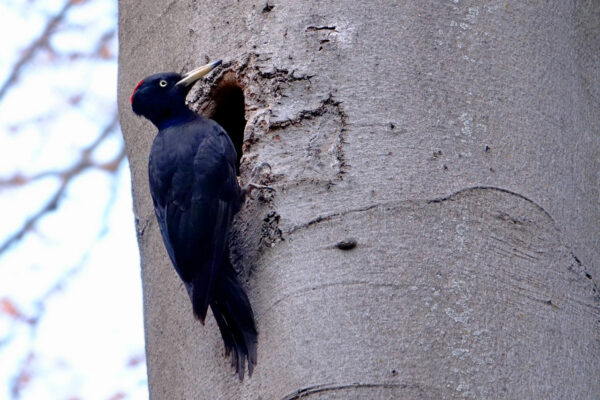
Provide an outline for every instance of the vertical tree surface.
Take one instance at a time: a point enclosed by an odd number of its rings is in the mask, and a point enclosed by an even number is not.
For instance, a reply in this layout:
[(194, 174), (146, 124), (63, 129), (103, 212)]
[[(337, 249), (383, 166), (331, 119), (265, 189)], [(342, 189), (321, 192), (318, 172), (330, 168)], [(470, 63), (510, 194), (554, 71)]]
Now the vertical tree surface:
[[(600, 3), (596, 1), (371, 1), (349, 2), (287, 1), (144, 2), (120, 0), (120, 114), (131, 165), (144, 286), (147, 357), (151, 395), (155, 399), (354, 399), (477, 398), (600, 399), (599, 196)], [(251, 167), (266, 160), (273, 168), (265, 180), (278, 191), (248, 201), (236, 220), (231, 240), (232, 254), (255, 310), (259, 332), (258, 365), (253, 376), (241, 384), (223, 356), (223, 344), (212, 316), (204, 327), (195, 320), (185, 290), (171, 266), (160, 238), (148, 190), (147, 159), (155, 127), (132, 114), (128, 100), (134, 85), (143, 77), (159, 71), (184, 71), (221, 57), (225, 64), (189, 95), (190, 106), (210, 115), (246, 117), (241, 179), (247, 181)], [(245, 114), (225, 100), (232, 84), (240, 87), (245, 99)], [(243, 134), (232, 123), (231, 136)]]

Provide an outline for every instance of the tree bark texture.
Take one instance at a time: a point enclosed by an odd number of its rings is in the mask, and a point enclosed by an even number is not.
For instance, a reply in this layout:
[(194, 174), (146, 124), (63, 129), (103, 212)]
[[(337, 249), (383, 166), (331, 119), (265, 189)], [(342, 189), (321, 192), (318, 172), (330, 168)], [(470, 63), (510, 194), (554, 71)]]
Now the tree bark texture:
[[(147, 360), (152, 399), (452, 399), (456, 398), (567, 399), (600, 399), (600, 222), (599, 200), (600, 1), (350, 1), (334, 2), (278, 0), (145, 2), (120, 0), (119, 110), (131, 166), (144, 289)], [(134, 86), (143, 76), (162, 71), (182, 72), (219, 57), (225, 65), (189, 94), (190, 106), (211, 116), (220, 82), (233, 81), (244, 91), (246, 120), (241, 179), (247, 181), (252, 167), (263, 161), (273, 166), (267, 182), (278, 190), (248, 201), (236, 219), (231, 239), (232, 254), (254, 308), (259, 330), (258, 365), (253, 376), (240, 383), (226, 360), (216, 324), (210, 316), (205, 327), (195, 321), (185, 290), (174, 272), (160, 238), (148, 190), (147, 159), (155, 128), (132, 114), (128, 100)]]

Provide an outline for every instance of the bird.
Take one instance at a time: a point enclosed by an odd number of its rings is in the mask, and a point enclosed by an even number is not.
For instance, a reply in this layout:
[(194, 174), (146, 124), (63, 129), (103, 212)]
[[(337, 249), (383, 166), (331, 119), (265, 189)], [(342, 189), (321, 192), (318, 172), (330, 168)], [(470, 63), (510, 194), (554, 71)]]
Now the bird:
[(251, 190), (263, 186), (252, 183), (241, 189), (237, 179), (237, 152), (226, 131), (216, 122), (189, 109), (186, 104), (186, 96), (195, 83), (223, 62), (218, 60), (182, 75), (174, 72), (160, 73), (146, 77), (135, 86), (130, 101), (134, 113), (147, 119), (158, 129), (151, 148), (148, 164), (149, 187), (160, 232), (169, 257), (191, 300), (194, 316), (204, 324), (209, 306), (220, 330), (224, 342), (226, 355), (232, 354), (232, 364), (242, 382), (246, 360), (250, 377), (257, 362), (257, 331), (253, 311), (247, 295), (240, 283), (229, 257), (228, 238), (233, 216), (239, 211)]

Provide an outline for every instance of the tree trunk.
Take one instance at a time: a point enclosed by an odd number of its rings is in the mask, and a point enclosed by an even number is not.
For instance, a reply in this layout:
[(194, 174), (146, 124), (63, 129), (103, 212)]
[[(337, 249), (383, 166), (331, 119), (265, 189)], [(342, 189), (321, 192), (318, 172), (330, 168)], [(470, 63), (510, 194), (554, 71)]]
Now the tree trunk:
[[(120, 0), (119, 99), (121, 119), (131, 165), (144, 288), (146, 343), (150, 391), (153, 399), (408, 399), (425, 398), (600, 399), (599, 198), (600, 1), (507, 2), (466, 0), (321, 2), (315, 1), (174, 1), (166, 3)], [(223, 344), (212, 316), (204, 327), (193, 318), (190, 302), (168, 259), (157, 226), (148, 189), (147, 158), (155, 128), (132, 114), (128, 100), (135, 83), (152, 72), (184, 71), (220, 57), (225, 65), (190, 94), (191, 107), (210, 115), (234, 114), (247, 120), (245, 129), (229, 128), (234, 138), (243, 134), (242, 181), (248, 181), (250, 168), (265, 160), (273, 167), (267, 180), (278, 192), (249, 199), (237, 218), (231, 240), (232, 254), (255, 311), (259, 331), (258, 364), (253, 376), (240, 383), (224, 357)], [(228, 102), (224, 82), (241, 87), (245, 100), (245, 115)]]

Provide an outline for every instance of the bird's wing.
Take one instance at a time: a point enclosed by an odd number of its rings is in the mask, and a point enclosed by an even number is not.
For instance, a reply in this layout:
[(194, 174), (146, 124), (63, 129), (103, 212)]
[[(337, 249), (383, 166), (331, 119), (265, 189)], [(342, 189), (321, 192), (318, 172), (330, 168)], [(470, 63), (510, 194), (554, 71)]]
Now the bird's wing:
[(165, 242), (168, 252), (170, 246), (175, 268), (184, 281), (193, 285), (192, 300), (195, 314), (203, 321), (212, 297), (212, 290), (219, 271), (226, 244), (232, 217), (238, 206), (239, 188), (236, 177), (235, 164), (235, 151), (226, 133), (216, 124), (210, 125), (204, 120), (204, 125), (194, 128), (203, 133), (193, 156), (193, 162), (176, 170), (171, 179), (171, 186), (168, 192), (164, 212), (165, 229), (167, 238)]
[(207, 309), (212, 298), (212, 290), (218, 274), (226, 243), (227, 236), (231, 219), (231, 205), (222, 200), (202, 199), (192, 201), (189, 208), (182, 208), (170, 202), (166, 208), (166, 224), (170, 245), (173, 250), (176, 269), (186, 283), (191, 283), (192, 289), (191, 295), (194, 311), (201, 320), (205, 319)]
[(166, 214), (167, 199), (170, 195), (172, 178), (177, 168), (175, 160), (171, 153), (171, 149), (167, 148), (164, 136), (159, 134), (155, 137), (150, 154), (148, 166), (149, 178), (149, 187), (157, 220), (163, 241), (169, 256), (173, 264), (181, 279), (185, 281), (184, 277), (180, 274), (176, 262), (174, 250), (169, 238), (169, 233), (167, 227)]

